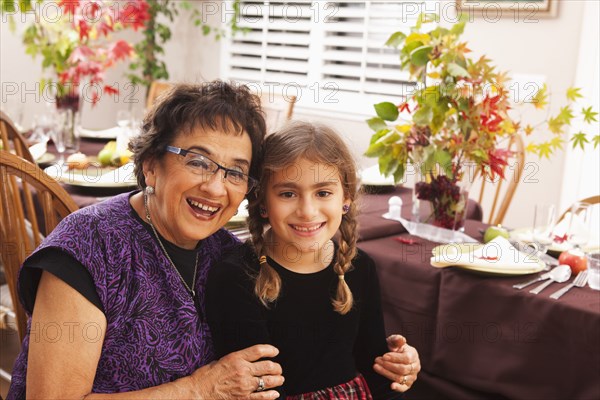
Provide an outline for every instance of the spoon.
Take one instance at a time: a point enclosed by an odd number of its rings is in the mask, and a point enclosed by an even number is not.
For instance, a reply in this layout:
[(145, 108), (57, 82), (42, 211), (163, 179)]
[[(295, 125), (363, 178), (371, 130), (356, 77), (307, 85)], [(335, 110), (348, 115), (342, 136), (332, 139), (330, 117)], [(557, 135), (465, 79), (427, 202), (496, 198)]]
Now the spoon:
[(538, 294), (548, 286), (554, 282), (562, 283), (567, 281), (571, 276), (571, 268), (567, 265), (560, 265), (549, 272), (550, 279), (531, 290), (529, 292), (534, 294)]

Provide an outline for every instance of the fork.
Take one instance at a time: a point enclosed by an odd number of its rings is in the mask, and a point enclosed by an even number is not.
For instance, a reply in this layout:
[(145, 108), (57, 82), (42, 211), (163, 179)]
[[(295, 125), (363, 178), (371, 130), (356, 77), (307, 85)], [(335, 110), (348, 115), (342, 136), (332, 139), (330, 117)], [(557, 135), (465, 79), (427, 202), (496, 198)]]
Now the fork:
[(556, 300), (558, 299), (573, 287), (577, 287), (581, 288), (587, 283), (588, 275), (588, 270), (583, 271), (579, 272), (574, 281), (570, 284), (553, 293), (550, 297)]

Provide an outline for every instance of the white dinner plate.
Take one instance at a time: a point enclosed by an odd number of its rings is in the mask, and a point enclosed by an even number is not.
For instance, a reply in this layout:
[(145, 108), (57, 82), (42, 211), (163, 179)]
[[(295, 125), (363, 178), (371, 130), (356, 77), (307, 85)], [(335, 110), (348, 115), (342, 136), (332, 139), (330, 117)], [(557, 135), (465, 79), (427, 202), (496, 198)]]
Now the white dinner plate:
[[(511, 239), (524, 242), (529, 243), (533, 241), (532, 236), (532, 232), (531, 228), (518, 228), (510, 231), (510, 237)], [(570, 249), (574, 246), (565, 241), (561, 243), (555, 242), (548, 246), (547, 251), (551, 253), (560, 253)], [(584, 252), (592, 252), (600, 250), (600, 247), (598, 243), (590, 243), (581, 247)]]
[(128, 163), (123, 166), (118, 168), (110, 167), (100, 167), (95, 165), (91, 165), (84, 169), (68, 169), (65, 165), (55, 164), (48, 167), (44, 170), (49, 176), (62, 183), (75, 186), (95, 188), (107, 188), (136, 187), (137, 183), (134, 172), (134, 163)]
[(517, 265), (506, 265), (499, 262), (483, 260), (474, 260), (467, 263), (459, 262), (455, 263), (449, 262), (434, 262), (434, 258), (439, 256), (442, 252), (457, 254), (456, 259), (465, 259), (457, 255), (461, 254), (467, 254), (472, 253), (484, 246), (483, 244), (465, 243), (453, 243), (437, 246), (432, 249), (432, 254), (431, 265), (438, 268), (442, 268), (450, 266), (474, 272), (492, 275), (503, 276), (514, 276), (531, 274), (543, 271), (546, 266), (544, 262), (533, 256), (529, 255), (522, 255), (524, 261), (521, 266)]
[(118, 126), (102, 130), (96, 130), (81, 128), (79, 128), (79, 134), (81, 138), (97, 139), (110, 140), (115, 140), (117, 137), (119, 132), (122, 128)]

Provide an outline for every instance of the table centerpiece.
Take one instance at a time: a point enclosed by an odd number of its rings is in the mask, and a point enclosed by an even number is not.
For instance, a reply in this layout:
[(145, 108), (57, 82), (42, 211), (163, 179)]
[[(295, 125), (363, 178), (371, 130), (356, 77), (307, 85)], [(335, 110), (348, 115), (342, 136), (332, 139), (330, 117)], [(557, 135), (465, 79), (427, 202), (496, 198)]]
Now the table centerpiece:
[[(448, 28), (439, 26), (439, 15), (422, 13), (408, 35), (402, 32), (392, 34), (385, 45), (400, 49), (401, 69), (407, 70), (415, 84), (400, 104), (382, 102), (374, 105), (377, 116), (366, 121), (374, 132), (365, 155), (378, 158), (380, 172), (387, 176), (392, 175), (397, 183), (403, 179), (408, 165), (413, 164), (418, 178), (415, 187), (416, 198), (432, 202), (432, 214), (427, 221), (446, 229), (461, 229), (466, 208), (469, 187), (477, 175), (490, 180), (505, 179), (504, 172), (512, 153), (507, 148), (512, 135), (521, 134), (530, 135), (535, 128), (547, 128), (554, 135), (549, 141), (529, 144), (527, 150), (543, 157), (562, 147), (573, 117), (572, 103), (580, 96), (578, 88), (570, 88), (567, 94), (568, 105), (562, 108), (558, 115), (548, 117), (534, 127), (523, 124), (509, 115), (512, 105), (507, 84), (510, 80), (507, 73), (498, 70), (485, 55), (475, 59), (469, 57), (470, 50), (465, 42), (460, 40), (466, 25), (465, 18)], [(539, 110), (548, 105), (548, 89), (543, 85), (532, 98), (531, 104)], [(584, 133), (577, 133), (571, 139), (573, 146), (582, 146), (589, 141)], [(580, 111), (586, 123), (595, 122), (597, 114), (590, 108)], [(597, 134), (592, 140), (595, 147), (599, 142)]]

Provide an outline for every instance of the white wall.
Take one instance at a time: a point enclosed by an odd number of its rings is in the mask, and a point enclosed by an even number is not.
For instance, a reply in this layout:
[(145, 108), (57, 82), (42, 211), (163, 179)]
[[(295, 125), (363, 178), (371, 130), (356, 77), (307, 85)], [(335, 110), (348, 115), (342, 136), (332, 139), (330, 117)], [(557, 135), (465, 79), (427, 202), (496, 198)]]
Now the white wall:
[[(522, 16), (516, 20), (513, 16), (495, 21), (476, 19), (468, 25), (464, 37), (475, 55), (486, 54), (500, 68), (520, 77), (519, 82), (526, 82), (531, 76), (534, 81), (546, 81), (558, 99), (550, 105), (554, 112), (564, 105), (560, 100), (566, 89), (576, 83), (580, 85), (592, 86), (591, 68), (581, 68), (580, 53), (595, 47), (597, 52), (599, 39), (597, 17), (586, 3), (597, 3), (583, 0), (561, 1), (557, 18), (541, 19), (535, 23), (525, 23)], [(220, 74), (220, 45), (210, 38), (206, 38), (186, 19), (181, 17), (173, 27), (173, 37), (165, 49), (172, 81), (184, 80), (194, 82), (217, 78)], [(525, 226), (531, 223), (531, 210), (536, 202), (554, 202), (562, 210), (571, 199), (561, 199), (563, 172), (566, 168), (565, 152), (560, 152), (548, 160), (539, 160), (528, 153), (527, 161), (533, 163), (526, 172), (529, 176), (529, 182), (522, 182), (516, 193), (504, 224), (513, 227)], [(9, 32), (7, 24), (3, 22), (0, 28), (0, 79), (3, 91), (6, 83), (15, 83), (31, 91), (40, 75), (39, 61), (34, 61), (24, 53), (19, 34), (15, 35)], [(347, 105), (339, 103), (340, 113), (332, 116), (320, 112), (318, 108), (296, 108), (295, 118), (319, 120), (331, 124), (346, 137), (353, 147), (363, 166), (375, 165), (376, 160), (361, 157), (368, 144), (371, 132), (363, 121), (375, 114), (371, 107), (365, 108), (363, 114), (351, 114), (343, 112)], [(84, 110), (84, 123), (90, 127), (105, 127), (113, 125), (115, 110), (121, 106), (104, 98), (92, 111)], [(31, 121), (34, 114), (44, 106), (38, 101), (34, 101), (34, 94), (22, 94), (27, 100), (27, 120)], [(589, 170), (584, 178), (568, 175), (568, 180), (598, 179), (598, 175), (589, 177)], [(120, 71), (116, 69), (109, 74), (110, 79), (118, 80)], [(584, 10), (591, 22), (583, 24)], [(211, 18), (211, 22), (218, 22), (221, 16), (216, 15)], [(533, 118), (526, 112), (521, 115), (526, 120)], [(599, 159), (596, 151), (591, 157)], [(7, 100), (14, 102), (14, 96)], [(575, 152), (573, 158), (578, 159)]]

